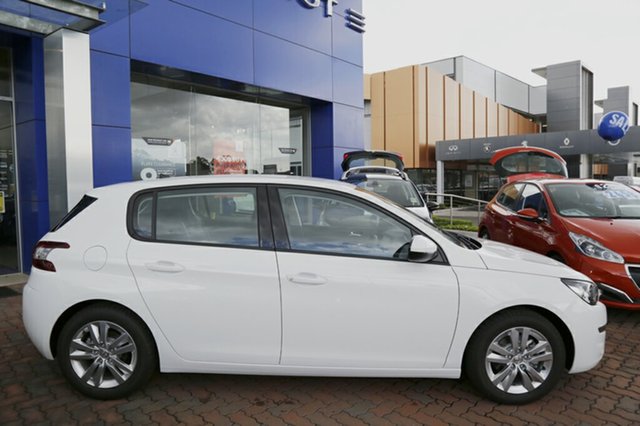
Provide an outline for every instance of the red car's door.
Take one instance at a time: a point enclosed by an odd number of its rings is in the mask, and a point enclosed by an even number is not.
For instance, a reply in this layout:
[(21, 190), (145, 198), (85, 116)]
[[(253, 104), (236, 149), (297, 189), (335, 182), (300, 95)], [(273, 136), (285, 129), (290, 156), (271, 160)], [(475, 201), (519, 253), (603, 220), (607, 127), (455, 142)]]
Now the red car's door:
[(513, 234), (513, 244), (526, 249), (546, 255), (553, 250), (557, 232), (551, 225), (547, 203), (543, 193), (540, 188), (536, 185), (528, 183), (522, 190), (516, 208), (517, 211), (529, 208), (538, 211), (538, 219), (526, 218), (522, 216), (516, 216), (511, 223)]

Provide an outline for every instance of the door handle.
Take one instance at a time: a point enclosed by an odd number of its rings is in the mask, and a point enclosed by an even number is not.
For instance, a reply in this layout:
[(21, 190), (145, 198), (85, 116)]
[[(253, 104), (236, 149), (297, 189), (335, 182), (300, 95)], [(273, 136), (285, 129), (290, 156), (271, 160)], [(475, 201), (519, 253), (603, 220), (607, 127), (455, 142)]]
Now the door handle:
[(158, 261), (151, 263), (145, 263), (145, 267), (151, 271), (169, 273), (176, 273), (184, 271), (184, 266), (168, 261)]
[(287, 276), (288, 280), (294, 283), (306, 285), (321, 285), (326, 283), (327, 279), (321, 276), (311, 273), (299, 273), (295, 275), (291, 275)]

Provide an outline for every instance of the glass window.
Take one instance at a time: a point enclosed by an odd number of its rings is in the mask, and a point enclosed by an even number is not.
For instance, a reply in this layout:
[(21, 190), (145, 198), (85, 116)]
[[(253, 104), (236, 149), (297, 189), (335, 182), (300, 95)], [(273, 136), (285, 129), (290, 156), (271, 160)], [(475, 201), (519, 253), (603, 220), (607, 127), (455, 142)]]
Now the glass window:
[(12, 97), (11, 65), (11, 50), (4, 48), (0, 48), (0, 96), (7, 97)]
[(366, 180), (355, 183), (357, 186), (382, 196), (404, 207), (422, 207), (423, 203), (420, 195), (411, 182), (399, 179), (381, 179), (369, 178)]
[[(254, 247), (258, 247), (258, 225), (256, 201), (256, 190), (252, 188), (208, 188), (206, 189), (183, 189), (162, 191), (157, 194), (155, 239), (161, 241), (173, 241), (177, 242), (215, 244)], [(143, 198), (134, 211), (134, 228), (136, 222), (144, 229), (148, 229), (147, 217), (149, 206), (148, 202)]]
[(499, 195), (497, 199), (497, 203), (509, 209), (514, 210), (516, 209), (516, 202), (521, 189), (522, 189), (523, 184), (512, 184), (506, 186)]
[(297, 250), (327, 253), (376, 257), (406, 259), (408, 252), (408, 245), (413, 235), (409, 228), (368, 205), (338, 195), (315, 191), (292, 189), (279, 189), (279, 195), (291, 248)]
[(636, 191), (625, 185), (611, 182), (593, 183), (566, 183), (546, 185), (553, 204), (560, 215), (571, 217), (598, 217), (640, 219), (640, 192)]
[(137, 198), (133, 210), (133, 214), (132, 221), (133, 231), (136, 235), (145, 239), (149, 239), (153, 236), (152, 232), (153, 210), (153, 194), (146, 194)]
[(526, 184), (522, 192), (521, 196), (517, 204), (516, 211), (527, 208), (531, 208), (537, 211), (539, 207), (542, 196), (542, 194), (537, 186), (530, 184)]
[(221, 174), (291, 174), (300, 175), (304, 173), (303, 146), (306, 109), (301, 107), (292, 108), (265, 104), (260, 96), (236, 95), (230, 91), (219, 95), (198, 86), (180, 85), (153, 81), (153, 85), (137, 81), (145, 78), (134, 75), (134, 80), (131, 84), (132, 152), (133, 179), (151, 179), (174, 176)]

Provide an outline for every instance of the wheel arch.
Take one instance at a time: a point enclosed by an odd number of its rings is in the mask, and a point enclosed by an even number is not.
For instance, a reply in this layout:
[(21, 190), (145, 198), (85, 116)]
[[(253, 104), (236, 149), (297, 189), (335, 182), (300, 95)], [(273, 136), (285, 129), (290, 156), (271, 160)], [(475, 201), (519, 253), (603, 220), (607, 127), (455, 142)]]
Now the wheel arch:
[(51, 352), (54, 358), (57, 356), (57, 343), (61, 332), (65, 324), (78, 312), (90, 306), (94, 306), (101, 305), (114, 307), (125, 310), (140, 322), (149, 334), (152, 340), (157, 359), (159, 359), (159, 353), (154, 334), (143, 319), (131, 309), (124, 305), (112, 301), (100, 299), (94, 299), (80, 302), (70, 307), (59, 316), (52, 329), (49, 344)]
[(466, 342), (463, 357), (463, 365), (466, 363), (467, 353), (470, 343), (481, 328), (491, 319), (506, 312), (522, 310), (528, 310), (537, 313), (545, 318), (553, 324), (561, 335), (566, 351), (566, 358), (565, 367), (569, 370), (571, 369), (575, 356), (575, 345), (573, 338), (569, 329), (563, 321), (553, 312), (543, 307), (531, 305), (520, 305), (509, 307), (496, 312), (483, 320), (475, 329)]

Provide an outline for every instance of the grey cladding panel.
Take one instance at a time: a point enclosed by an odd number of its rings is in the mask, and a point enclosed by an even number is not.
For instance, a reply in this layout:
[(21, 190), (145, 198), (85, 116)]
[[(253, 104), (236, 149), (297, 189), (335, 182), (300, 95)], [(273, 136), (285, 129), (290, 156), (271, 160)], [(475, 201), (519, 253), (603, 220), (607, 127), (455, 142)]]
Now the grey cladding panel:
[(553, 65), (547, 67), (547, 81), (551, 80), (560, 79), (573, 76), (579, 76), (581, 72), (581, 63), (578, 61), (569, 63), (565, 64)]
[(496, 102), (521, 111), (528, 112), (529, 108), (529, 101), (528, 97), (529, 93), (528, 89), (528, 85), (502, 73), (496, 72)]
[(457, 71), (462, 74), (460, 82), (466, 86), (487, 97), (492, 100), (495, 100), (495, 70), (471, 60), (467, 58), (460, 58), (462, 63), (462, 70)]

